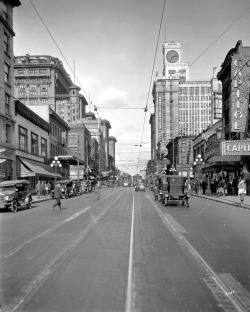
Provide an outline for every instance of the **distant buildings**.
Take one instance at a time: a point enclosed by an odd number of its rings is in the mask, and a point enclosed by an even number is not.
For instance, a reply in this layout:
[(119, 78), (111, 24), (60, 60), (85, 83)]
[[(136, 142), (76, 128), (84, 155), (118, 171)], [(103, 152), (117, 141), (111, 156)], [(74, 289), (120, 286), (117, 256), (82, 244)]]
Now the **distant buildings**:
[[(113, 174), (115, 166), (115, 156), (109, 154), (110, 143), (109, 138), (110, 121), (95, 117), (93, 113), (86, 114), (86, 107), (88, 103), (84, 96), (80, 94), (81, 88), (73, 83), (61, 60), (55, 57), (47, 55), (35, 55), (13, 56), (13, 38), (15, 34), (13, 30), (13, 8), (22, 4), (17, 0), (0, 1), (1, 14), (0, 19), (1, 46), (0, 65), (4, 74), (0, 76), (0, 181), (23, 178), (30, 180), (33, 191), (38, 180), (55, 180), (55, 170), (50, 165), (56, 155), (63, 166), (57, 170), (57, 179), (90, 179), (102, 178), (102, 174)], [(115, 154), (115, 144), (113, 144), (111, 153)], [(110, 140), (115, 143), (116, 138)], [(14, 102), (14, 98), (19, 100)]]
[(79, 93), (80, 87), (76, 86), (72, 81), (69, 74), (66, 71), (62, 63), (58, 58), (46, 55), (31, 55), (27, 54), (24, 56), (16, 56), (14, 59), (14, 67), (15, 83), (14, 85), (15, 97), (28, 106), (47, 105), (57, 113), (67, 124), (75, 124), (79, 120), (85, 116), (85, 106), (88, 104), (84, 96)]
[[(197, 135), (206, 129), (214, 123), (216, 119), (221, 117), (221, 84), (215, 76), (215, 71), (212, 79), (203, 81), (201, 80), (189, 81), (189, 64), (181, 62), (181, 46), (180, 42), (171, 41), (163, 44), (163, 77), (159, 78), (157, 73), (152, 90), (154, 105), (154, 114), (152, 114), (150, 119), (151, 129), (151, 174), (157, 171), (155, 166), (163, 157), (169, 159), (172, 166), (182, 168), (183, 174), (187, 174), (187, 171), (193, 160), (189, 152), (190, 146), (189, 142)], [(174, 154), (175, 145), (173, 145), (174, 140), (178, 147)], [(171, 156), (175, 154), (175, 157)]]

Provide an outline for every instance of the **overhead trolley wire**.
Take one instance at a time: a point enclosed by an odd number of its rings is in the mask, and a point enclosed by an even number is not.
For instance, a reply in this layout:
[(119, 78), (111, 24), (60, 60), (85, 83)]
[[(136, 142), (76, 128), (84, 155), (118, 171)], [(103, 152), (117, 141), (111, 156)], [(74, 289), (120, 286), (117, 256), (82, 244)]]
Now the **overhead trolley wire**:
[(30, 2), (36, 12), (43, 24), (50, 36), (53, 41), (58, 49), (63, 58), (67, 64), (69, 68), (73, 74), (79, 84), (87, 97), (90, 103), (93, 104), (89, 96), (81, 84), (81, 83), (75, 74), (69, 63), (63, 53), (56, 41), (46, 24), (44, 20), (43, 19), (35, 6), (32, 1), (33, 0), (30, 0)]
[[(148, 109), (148, 105), (149, 95), (150, 93), (153, 76), (155, 64), (158, 47), (161, 30), (162, 24), (165, 8), (165, 4), (166, 0), (163, 1), (163, 6), (162, 11), (160, 23), (157, 40), (155, 51), (154, 59), (153, 64), (150, 80), (149, 88), (147, 98), (146, 105), (144, 111), (144, 118), (142, 132), (140, 144), (140, 149), (142, 145), (144, 131), (145, 125), (146, 114)], [(140, 151), (139, 154), (137, 164), (137, 175), (138, 173), (138, 168), (140, 160)]]

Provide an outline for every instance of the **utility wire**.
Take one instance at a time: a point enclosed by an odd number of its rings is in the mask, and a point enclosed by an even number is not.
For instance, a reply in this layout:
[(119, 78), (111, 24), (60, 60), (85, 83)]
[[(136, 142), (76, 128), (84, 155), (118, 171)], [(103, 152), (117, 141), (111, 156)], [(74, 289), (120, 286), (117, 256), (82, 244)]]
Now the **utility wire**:
[(89, 96), (81, 84), (77, 77), (76, 77), (74, 72), (67, 60), (59, 46), (53, 36), (43, 19), (35, 6), (32, 1), (33, 0), (30, 0), (30, 2), (37, 14), (42, 22), (44, 26), (48, 32), (51, 38), (55, 44), (63, 58), (67, 64), (69, 68), (73, 74), (79, 84), (89, 100), (90, 103), (92, 104), (92, 103)]

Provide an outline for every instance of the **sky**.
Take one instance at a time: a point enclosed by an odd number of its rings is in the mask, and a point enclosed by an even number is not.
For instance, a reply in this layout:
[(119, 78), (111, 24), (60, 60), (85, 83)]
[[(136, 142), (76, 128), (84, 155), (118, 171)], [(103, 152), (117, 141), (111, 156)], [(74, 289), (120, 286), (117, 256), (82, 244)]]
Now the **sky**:
[[(74, 82), (73, 68), (75, 68), (75, 83), (81, 87), (81, 93), (93, 103), (87, 107), (87, 111), (93, 111), (96, 105), (100, 118), (109, 120), (111, 125), (110, 136), (116, 137), (116, 166), (121, 170), (133, 175), (145, 169), (147, 162), (150, 158), (150, 116), (153, 112), (152, 86), (156, 71), (162, 77), (163, 65), (162, 44), (166, 41), (180, 41), (182, 45), (181, 56), (181, 61), (190, 63), (189, 75), (191, 80), (206, 79), (211, 79), (214, 66), (219, 71), (228, 51), (235, 46), (238, 40), (242, 40), (244, 46), (250, 46), (250, 0), (165, 0), (165, 8), (163, 0), (20, 0), (21, 6), (14, 8), (14, 56), (27, 55), (50, 55), (61, 59), (64, 66)], [(146, 105), (148, 110), (144, 112)]]

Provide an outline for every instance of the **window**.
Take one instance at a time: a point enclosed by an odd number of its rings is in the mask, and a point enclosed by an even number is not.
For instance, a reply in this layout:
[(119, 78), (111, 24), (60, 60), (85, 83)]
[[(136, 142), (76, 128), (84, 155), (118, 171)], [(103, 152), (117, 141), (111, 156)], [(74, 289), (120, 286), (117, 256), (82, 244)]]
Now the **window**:
[(35, 75), (36, 73), (36, 69), (29, 69), (28, 72), (29, 75)]
[(27, 151), (28, 149), (28, 134), (27, 129), (23, 128), (24, 127), (19, 126), (19, 149), (22, 150)]
[(38, 135), (37, 135), (33, 133), (31, 133), (31, 153), (34, 154), (38, 155)]
[(35, 91), (36, 91), (36, 84), (30, 84), (30, 90)]
[(5, 94), (5, 112), (6, 114), (10, 114), (10, 95), (6, 93)]
[(26, 89), (25, 85), (20, 84), (19, 87), (19, 96), (22, 97), (26, 95)]
[(6, 143), (11, 143), (11, 125), (7, 124), (6, 125)]
[(7, 33), (5, 31), (4, 34), (4, 50), (7, 54), (9, 51), (9, 37)]
[(17, 74), (24, 75), (25, 74), (25, 70), (23, 69), (19, 69), (18, 71), (17, 69)]
[(48, 100), (46, 99), (41, 99), (41, 104), (48, 104)]
[(30, 99), (30, 104), (32, 105), (36, 105), (37, 103), (37, 99)]
[(41, 156), (43, 157), (47, 157), (47, 140), (43, 138), (41, 138)]
[(5, 82), (8, 83), (9, 79), (10, 66), (9, 65), (5, 63)]
[(39, 74), (41, 74), (46, 75), (47, 73), (47, 69), (39, 69)]
[(3, 16), (6, 21), (7, 21), (8, 17), (7, 8), (7, 4), (4, 0), (3, 5)]

